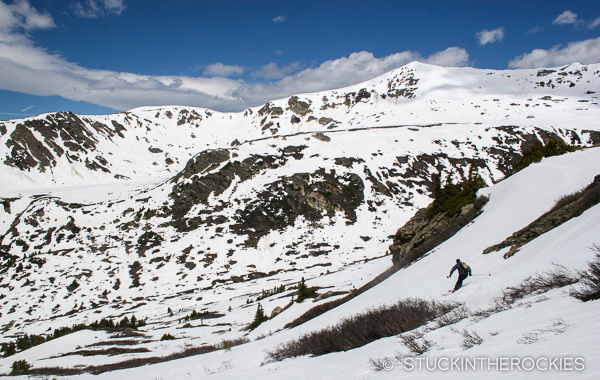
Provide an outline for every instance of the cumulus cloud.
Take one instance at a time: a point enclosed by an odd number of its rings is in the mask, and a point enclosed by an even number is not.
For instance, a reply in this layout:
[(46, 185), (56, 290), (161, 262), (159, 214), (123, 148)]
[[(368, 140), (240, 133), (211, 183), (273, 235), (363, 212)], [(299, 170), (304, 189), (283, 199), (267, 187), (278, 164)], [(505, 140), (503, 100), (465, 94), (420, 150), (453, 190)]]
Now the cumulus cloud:
[(296, 71), (300, 68), (300, 64), (297, 62), (291, 64), (283, 67), (279, 67), (277, 63), (271, 63), (268, 64), (253, 72), (251, 76), (264, 78), (269, 80), (276, 79), (280, 79), (291, 73)]
[(205, 68), (204, 77), (139, 75), (132, 73), (90, 69), (69, 61), (64, 57), (35, 45), (28, 32), (34, 29), (47, 29), (55, 26), (52, 17), (46, 13), (37, 11), (24, 0), (7, 5), (0, 0), (0, 89), (40, 96), (56, 95), (74, 101), (83, 101), (121, 111), (141, 106), (156, 106), (170, 104), (204, 107), (220, 111), (240, 111), (247, 107), (261, 104), (267, 101), (300, 93), (320, 91), (348, 86), (368, 80), (416, 60), (446, 66), (462, 66), (470, 64), (468, 53), (462, 48), (452, 47), (425, 57), (416, 52), (406, 51), (378, 58), (369, 52), (358, 52), (338, 59), (326, 61), (315, 67), (301, 69), (299, 62), (282, 67), (272, 62), (251, 74), (256, 78), (266, 78), (271, 83), (252, 83), (226, 78), (230, 75), (241, 75), (244, 71), (243, 67), (215, 63)]
[(578, 18), (577, 14), (569, 10), (566, 10), (555, 19), (552, 23), (554, 25), (565, 25), (574, 24), (578, 23)]
[(275, 23), (284, 23), (288, 20), (287, 19), (284, 15), (280, 15), (276, 17), (271, 20)]
[(549, 50), (541, 49), (535, 49), (530, 53), (526, 53), (513, 59), (509, 63), (509, 68), (527, 68), (550, 67), (559, 66), (576, 62), (587, 64), (600, 62), (600, 38), (569, 43), (565, 46), (561, 45), (556, 45)]
[(21, 0), (10, 4), (6, 4), (0, 0), (0, 30), (3, 34), (21, 30), (24, 31), (29, 31), (37, 29), (47, 29), (55, 27), (55, 24), (52, 17), (47, 12), (45, 13), (40, 12), (35, 9), (25, 0)]
[(281, 98), (295, 94), (313, 92), (344, 87), (368, 80), (414, 61), (420, 61), (428, 63), (449, 66), (464, 66), (469, 64), (469, 55), (463, 48), (451, 47), (443, 51), (437, 52), (424, 59), (418, 52), (406, 51), (379, 58), (374, 57), (372, 53), (365, 51), (354, 53), (347, 57), (326, 61), (316, 68), (307, 68), (293, 75), (289, 75), (276, 82), (268, 83), (260, 83), (241, 86), (231, 93), (234, 97), (250, 101), (255, 104), (260, 104), (273, 99)]
[(478, 39), (478, 43), (482, 46), (498, 41), (502, 41), (504, 37), (504, 31), (502, 27), (492, 30), (483, 30), (476, 33)]
[(469, 65), (469, 56), (466, 50), (462, 48), (456, 47), (450, 47), (445, 50), (435, 53), (429, 56), (424, 62), (441, 66), (445, 66), (460, 67)]
[(111, 15), (120, 15), (125, 8), (123, 0), (86, 0), (85, 3), (75, 3), (71, 5), (74, 14), (79, 17), (86, 18), (94, 18), (105, 17)]
[(224, 77), (228, 77), (234, 75), (239, 75), (243, 74), (244, 70), (243, 66), (233, 65), (225, 65), (221, 62), (217, 62), (206, 67), (203, 72), (205, 76), (213, 77), (217, 76)]

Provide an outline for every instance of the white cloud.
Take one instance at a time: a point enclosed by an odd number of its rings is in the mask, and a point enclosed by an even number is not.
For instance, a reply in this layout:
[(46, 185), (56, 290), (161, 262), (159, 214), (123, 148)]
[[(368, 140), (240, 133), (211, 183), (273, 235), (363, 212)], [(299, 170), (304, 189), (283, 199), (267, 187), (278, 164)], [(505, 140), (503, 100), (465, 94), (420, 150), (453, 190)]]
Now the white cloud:
[(588, 25), (589, 30), (590, 29), (593, 29), (599, 26), (600, 24), (600, 17), (598, 17)]
[(240, 75), (244, 72), (244, 68), (242, 66), (234, 65), (225, 65), (221, 62), (217, 62), (206, 67), (206, 68), (203, 72), (205, 76), (215, 77), (216, 76), (224, 77), (228, 77), (232, 75)]
[(270, 100), (281, 98), (295, 94), (314, 92), (344, 87), (368, 80), (414, 61), (420, 61), (434, 64), (450, 66), (464, 66), (469, 64), (468, 54), (463, 48), (451, 47), (445, 50), (435, 53), (426, 58), (422, 57), (419, 53), (408, 51), (397, 53), (381, 58), (375, 58), (372, 53), (364, 51), (350, 54), (350, 56), (324, 62), (319, 67), (305, 69), (293, 75), (286, 76), (277, 82), (262, 84), (243, 85), (232, 92), (233, 96), (250, 102), (254, 104), (260, 104)]
[(296, 62), (281, 68), (275, 63), (272, 62), (251, 73), (253, 74), (251, 76), (264, 78), (269, 80), (274, 79), (280, 79), (291, 73), (297, 71), (300, 67), (300, 63)]
[(555, 19), (552, 23), (554, 25), (565, 25), (574, 24), (578, 23), (577, 16), (578, 18), (577, 14), (569, 10), (566, 10)]
[(0, 1), (0, 32), (7, 33), (20, 30), (29, 31), (37, 29), (47, 29), (55, 27), (55, 24), (52, 18), (47, 12), (42, 13), (32, 8), (28, 1), (21, 0), (10, 4), (6, 4), (2, 1)]
[(557, 45), (548, 50), (542, 49), (535, 49), (530, 53), (526, 53), (510, 61), (508, 66), (511, 68), (527, 68), (550, 67), (559, 66), (576, 62), (587, 64), (600, 62), (600, 38), (569, 43), (567, 46)]
[(465, 49), (457, 47), (450, 47), (445, 50), (435, 53), (429, 56), (424, 62), (441, 66), (445, 66), (460, 67), (469, 65), (469, 56)]
[(543, 28), (539, 23), (536, 27), (527, 31), (528, 34), (534, 34), (542, 31), (543, 29)]
[(483, 46), (487, 44), (493, 43), (497, 41), (502, 41), (504, 37), (504, 31), (502, 27), (492, 30), (483, 30), (476, 33), (478, 39), (478, 43)]
[(272, 19), (273, 22), (276, 23), (284, 23), (288, 20), (287, 19), (283, 14)]
[(86, 0), (84, 4), (80, 3), (75, 3), (71, 5), (73, 11), (76, 16), (84, 18), (92, 18), (105, 17), (111, 15), (120, 15), (125, 8), (123, 0)]
[(54, 27), (54, 22), (49, 14), (35, 10), (24, 0), (8, 5), (0, 0), (0, 89), (40, 96), (56, 95), (74, 101), (83, 101), (122, 111), (141, 106), (155, 106), (169, 104), (204, 107), (222, 111), (238, 111), (250, 106), (259, 105), (267, 101), (299, 93), (319, 91), (348, 86), (365, 81), (416, 60), (447, 66), (463, 66), (469, 63), (468, 53), (462, 48), (452, 47), (424, 58), (417, 52), (406, 51), (379, 58), (374, 57), (372, 53), (363, 51), (351, 54), (350, 56), (324, 62), (317, 67), (300, 70), (299, 62), (280, 68), (275, 62), (265, 66), (254, 72), (254, 76), (270, 79), (273, 83), (246, 83), (241, 80), (228, 79), (226, 75), (243, 74), (243, 67), (226, 65), (218, 63), (206, 67), (205, 75), (214, 77), (168, 76), (139, 75), (132, 73), (90, 69), (68, 61), (65, 57), (35, 45), (28, 34), (30, 30)]

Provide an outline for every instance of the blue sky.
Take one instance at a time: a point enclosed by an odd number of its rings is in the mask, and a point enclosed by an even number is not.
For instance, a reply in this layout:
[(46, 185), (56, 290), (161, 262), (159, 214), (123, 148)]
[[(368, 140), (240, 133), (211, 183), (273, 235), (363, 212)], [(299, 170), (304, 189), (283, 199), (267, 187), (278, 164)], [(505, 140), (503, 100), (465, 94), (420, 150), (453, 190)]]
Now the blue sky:
[(82, 114), (101, 114), (127, 110), (138, 106), (179, 105), (205, 107), (222, 111), (235, 111), (294, 94), (342, 87), (364, 81), (415, 60), (446, 66), (468, 66), (490, 69), (550, 67), (575, 62), (600, 63), (600, 1), (594, 1), (326, 1), (308, 1), (76, 0), (0, 0), (0, 119), (18, 118), (54, 111), (72, 111)]

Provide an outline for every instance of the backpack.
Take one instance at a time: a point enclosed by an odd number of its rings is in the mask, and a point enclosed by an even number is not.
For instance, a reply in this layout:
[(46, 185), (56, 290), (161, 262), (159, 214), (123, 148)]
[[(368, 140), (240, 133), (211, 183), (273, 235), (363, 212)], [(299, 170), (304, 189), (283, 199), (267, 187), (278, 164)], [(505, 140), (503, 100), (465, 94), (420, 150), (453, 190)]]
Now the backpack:
[(462, 266), (465, 271), (468, 271), (469, 269), (469, 267), (466, 263), (462, 262), (461, 261)]

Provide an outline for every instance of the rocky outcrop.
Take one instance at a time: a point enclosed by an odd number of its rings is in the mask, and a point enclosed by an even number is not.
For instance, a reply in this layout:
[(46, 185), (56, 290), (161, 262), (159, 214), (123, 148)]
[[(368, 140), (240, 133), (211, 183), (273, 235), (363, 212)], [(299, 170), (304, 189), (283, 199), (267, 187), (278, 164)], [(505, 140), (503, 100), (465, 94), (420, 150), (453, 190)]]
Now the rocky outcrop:
[(543, 215), (526, 227), (516, 232), (501, 243), (489, 247), (484, 250), (482, 254), (487, 254), (498, 251), (504, 248), (511, 247), (503, 256), (506, 259), (511, 257), (518, 252), (520, 248), (529, 242), (543, 234), (561, 225), (569, 220), (582, 214), (584, 211), (600, 202), (600, 175), (597, 175), (592, 183), (582, 191), (559, 199), (553, 209)]
[(107, 162), (99, 154), (100, 160), (96, 159), (84, 158), (83, 154), (96, 150), (96, 146), (98, 142), (97, 133), (109, 139), (116, 135), (124, 137), (121, 132), (126, 129), (114, 120), (112, 128), (102, 123), (85, 120), (70, 112), (63, 112), (49, 115), (44, 119), (36, 119), (28, 120), (17, 125), (6, 142), (6, 146), (12, 150), (5, 158), (5, 164), (19, 169), (23, 171), (29, 171), (34, 168), (43, 173), (57, 165), (57, 158), (65, 156), (69, 162), (77, 161), (86, 162), (88, 169), (109, 172), (105, 166)]
[(352, 224), (356, 222), (356, 210), (364, 200), (364, 185), (360, 177), (354, 173), (341, 175), (321, 169), (314, 173), (297, 173), (288, 177), (283, 177), (279, 180), (272, 183), (252, 201), (237, 211), (236, 222), (230, 228), (233, 233), (248, 235), (247, 246), (256, 246), (261, 237), (267, 235), (270, 231), (277, 230), (294, 225), (295, 221), (299, 216), (303, 216), (306, 220), (316, 222), (322, 219), (324, 214), (332, 217), (339, 211), (343, 212), (347, 220), (347, 224)]
[(485, 202), (480, 201), (464, 206), (459, 214), (451, 218), (447, 216), (444, 212), (436, 214), (431, 220), (425, 218), (427, 208), (419, 209), (415, 215), (402, 227), (398, 229), (394, 237), (393, 243), (389, 248), (392, 258), (393, 264), (397, 266), (406, 266), (443, 242), (452, 236), (477, 216), (479, 211)]
[(302, 117), (306, 115), (311, 112), (309, 103), (303, 101), (299, 101), (299, 98), (296, 96), (292, 96), (288, 101), (288, 106), (289, 104), (288, 110), (290, 110)]

